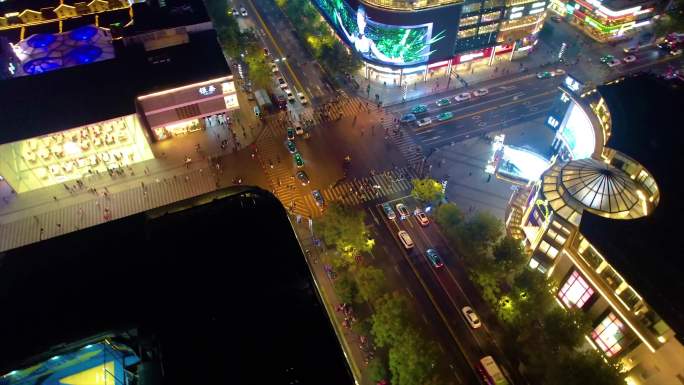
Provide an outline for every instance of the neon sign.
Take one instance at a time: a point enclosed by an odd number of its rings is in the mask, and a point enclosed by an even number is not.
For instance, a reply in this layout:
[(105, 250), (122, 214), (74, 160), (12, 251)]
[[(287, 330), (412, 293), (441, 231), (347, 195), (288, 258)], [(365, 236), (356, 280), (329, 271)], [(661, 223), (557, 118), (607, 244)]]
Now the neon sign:
[(198, 91), (201, 95), (206, 96), (208, 96), (214, 94), (216, 90), (216, 87), (212, 85), (211, 85), (207, 87), (200, 87)]

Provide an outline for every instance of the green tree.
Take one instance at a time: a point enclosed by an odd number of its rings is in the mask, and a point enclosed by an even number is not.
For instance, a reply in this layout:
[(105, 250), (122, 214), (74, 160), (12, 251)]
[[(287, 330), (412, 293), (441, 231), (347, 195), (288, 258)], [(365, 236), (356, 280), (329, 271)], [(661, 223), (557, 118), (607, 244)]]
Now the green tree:
[(437, 207), (435, 214), (435, 219), (440, 228), (444, 233), (455, 245), (459, 249), (461, 248), (459, 232), (464, 220), (464, 216), (460, 208), (453, 203), (447, 203)]
[(498, 240), (498, 242), (494, 244), (492, 254), (496, 263), (501, 266), (501, 270), (507, 283), (512, 283), (513, 279), (524, 269), (527, 264), (528, 257), (524, 252), (521, 242), (510, 236), (506, 235)]
[(519, 313), (519, 328), (529, 327), (532, 322), (540, 323), (546, 313), (556, 304), (554, 298), (550, 291), (550, 285), (543, 274), (525, 268), (514, 280), (513, 287), (511, 294), (512, 299)]
[(411, 180), (413, 187), (411, 194), (414, 198), (420, 201), (428, 203), (433, 202), (441, 201), (443, 199), (444, 195), (442, 191), (442, 185), (438, 181), (428, 178), (423, 179), (415, 179)]
[(402, 334), (400, 339), (389, 350), (389, 366), (391, 374), (391, 383), (395, 385), (422, 385), (430, 376), (434, 365), (437, 359), (437, 353), (433, 344), (426, 342), (418, 333), (415, 329), (409, 328)]
[(584, 336), (590, 332), (591, 326), (582, 310), (578, 309), (574, 309), (566, 310), (556, 306), (544, 315), (542, 322), (544, 332), (544, 336), (550, 348), (557, 352), (562, 348), (571, 349), (577, 347), (583, 342)]
[(408, 303), (406, 298), (397, 293), (386, 294), (379, 298), (375, 303), (375, 312), (372, 318), (372, 333), (376, 344), (381, 347), (392, 346), (397, 342), (408, 326), (409, 322), (407, 315), (408, 313)]
[(272, 81), (271, 79), (272, 73), (268, 65), (265, 61), (265, 58), (263, 54), (259, 53), (255, 50), (250, 50), (244, 59), (248, 67), (248, 76), (255, 88), (260, 89), (268, 89), (270, 86)]
[(345, 272), (345, 273), (340, 274), (334, 283), (334, 288), (337, 295), (341, 302), (346, 303), (351, 303), (355, 301), (357, 297), (358, 293), (358, 288), (354, 279), (349, 275), (351, 274)]
[(366, 301), (371, 301), (379, 297), (385, 291), (386, 285), (386, 279), (383, 270), (377, 268), (372, 266), (361, 267), (356, 273), (356, 276), (359, 290), (360, 298)]
[(367, 238), (367, 232), (364, 221), (365, 217), (364, 211), (358, 210), (343, 206), (336, 202), (331, 202), (322, 218), (314, 222), (314, 231), (321, 236), (325, 243), (329, 245), (335, 245), (336, 249), (341, 253), (342, 257), (346, 263), (350, 264), (354, 262), (354, 257), (360, 252), (368, 251), (372, 248), (373, 242)]
[(481, 254), (487, 251), (497, 239), (501, 236), (503, 226), (501, 221), (488, 212), (481, 211), (472, 216), (462, 227), (462, 240), (467, 248), (467, 252)]
[(352, 331), (359, 335), (368, 336), (370, 335), (372, 327), (372, 323), (370, 318), (365, 318), (367, 319), (359, 320), (358, 321), (352, 324)]
[(382, 380), (386, 380), (389, 378), (387, 364), (385, 358), (379, 355), (370, 362), (368, 366), (368, 370), (371, 380), (376, 383)]
[(662, 14), (659, 19), (655, 21), (654, 30), (655, 35), (659, 37), (664, 36), (672, 32), (680, 32), (684, 31), (684, 0), (677, 0), (672, 2), (671, 7)]
[(569, 351), (562, 351), (559, 355), (553, 357), (554, 365), (549, 365), (546, 375), (546, 379), (545, 383), (561, 385), (584, 385), (588, 384), (597, 385), (624, 385), (624, 380), (618, 371), (619, 367), (617, 366), (605, 363), (603, 359), (599, 353), (593, 350), (583, 352)]

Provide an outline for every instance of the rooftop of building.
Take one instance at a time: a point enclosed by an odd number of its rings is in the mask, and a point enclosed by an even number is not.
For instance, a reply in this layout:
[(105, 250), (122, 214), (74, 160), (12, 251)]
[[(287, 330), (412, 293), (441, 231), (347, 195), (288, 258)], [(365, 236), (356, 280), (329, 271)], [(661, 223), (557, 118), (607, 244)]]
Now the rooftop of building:
[(151, 31), (192, 25), (211, 21), (202, 0), (147, 0), (146, 2), (133, 3), (133, 23), (126, 28), (125, 35), (132, 35)]
[(623, 10), (639, 6), (646, 7), (655, 6), (657, 2), (656, 0), (605, 0), (601, 2), (601, 4), (611, 10), (616, 11)]
[(117, 58), (78, 66), (61, 69), (35, 75), (18, 77), (2, 81), (0, 88), (0, 103), (3, 107), (2, 124), (0, 131), (0, 143), (6, 143), (72, 128), (135, 113), (135, 97), (141, 95), (229, 75), (230, 71), (217, 40), (215, 31), (210, 30), (190, 34), (188, 43), (145, 52), (143, 45), (123, 46), (122, 41), (113, 41)]
[(684, 302), (680, 299), (684, 290), (684, 262), (681, 245), (682, 199), (684, 194), (678, 168), (682, 163), (682, 132), (680, 128), (678, 113), (684, 110), (684, 90), (651, 75), (639, 75), (615, 84), (600, 86), (599, 91), (606, 101), (611, 112), (613, 128), (607, 147), (620, 151), (643, 165), (654, 177), (660, 192), (660, 200), (653, 212), (644, 217), (626, 220), (608, 219), (585, 211), (582, 215), (580, 230), (584, 235), (645, 299), (680, 337), (684, 334)]
[[(26, 359), (58, 346), (109, 330), (136, 328), (157, 336), (164, 362), (164, 384), (213, 383), (229, 375), (232, 383), (266, 383), (275, 385), (304, 384), (351, 385), (353, 381), (333, 328), (318, 295), (304, 256), (282, 204), (268, 192), (251, 187), (231, 187), (152, 210), (29, 245), (3, 253), (0, 268), (0, 305), (12, 313), (0, 318), (0, 376), (18, 368)], [(58, 384), (61, 377), (41, 384)], [(254, 232), (254, 228), (266, 228), (265, 232)]]

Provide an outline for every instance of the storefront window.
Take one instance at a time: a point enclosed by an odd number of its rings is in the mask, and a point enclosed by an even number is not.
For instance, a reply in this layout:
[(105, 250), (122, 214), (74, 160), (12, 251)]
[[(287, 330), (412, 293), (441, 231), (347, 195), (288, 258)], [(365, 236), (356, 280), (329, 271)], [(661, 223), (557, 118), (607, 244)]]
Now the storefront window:
[(153, 158), (148, 142), (135, 115), (125, 117), (16, 142), (0, 145), (0, 172), (18, 193), (24, 192), (85, 177), (100, 172), (105, 172), (109, 169), (120, 167)]
[(624, 325), (620, 319), (611, 312), (591, 333), (591, 337), (600, 349), (610, 358), (621, 351), (623, 347), (621, 344), (624, 338)]
[(475, 4), (470, 4), (464, 5), (462, 9), (462, 13), (465, 14), (479, 11), (481, 7), (481, 3), (473, 3)]
[(477, 28), (472, 28), (464, 30), (458, 32), (458, 37), (461, 38), (466, 38), (472, 36), (473, 36), (476, 34)]
[(503, 0), (486, 0), (484, 3), (483, 9), (484, 8), (494, 8), (503, 6), (504, 4)]
[(569, 308), (575, 306), (579, 308), (582, 308), (586, 302), (590, 299), (594, 292), (594, 291), (576, 269), (570, 275), (556, 296)]
[(501, 15), (501, 12), (499, 11), (495, 11), (497, 12), (492, 12), (482, 15), (482, 20), (483, 24), (485, 22), (494, 21), (499, 19)]
[(479, 31), (478, 34), (481, 34), (493, 32), (497, 30), (499, 25), (500, 24), (497, 23), (489, 25), (479, 27)]
[(622, 284), (623, 280), (615, 271), (612, 267), (606, 266), (601, 272), (601, 276), (604, 280), (611, 288), (616, 289)]
[(479, 17), (479, 16), (475, 15), (477, 16), (466, 17), (461, 19), (460, 26), (466, 26), (478, 23)]

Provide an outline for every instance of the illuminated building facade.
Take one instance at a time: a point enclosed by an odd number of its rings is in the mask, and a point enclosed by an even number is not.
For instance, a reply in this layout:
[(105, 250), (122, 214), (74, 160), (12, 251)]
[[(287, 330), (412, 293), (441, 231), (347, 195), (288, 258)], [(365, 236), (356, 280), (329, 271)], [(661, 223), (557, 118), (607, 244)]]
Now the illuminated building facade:
[(563, 17), (569, 22), (597, 41), (606, 42), (621, 40), (632, 37), (634, 33), (651, 24), (654, 16), (658, 14), (658, 10), (662, 5), (656, 0), (640, 0), (636, 1), (618, 0), (551, 0), (549, 10)]
[(548, 0), (472, 0), (460, 1), (352, 0), (314, 0), (313, 2), (337, 34), (365, 62), (365, 76), (396, 85), (425, 79), (429, 76), (449, 74), (471, 70), (474, 65), (493, 65), (496, 60), (509, 60), (532, 49), (536, 41), (536, 35), (543, 25)]
[[(556, 284), (556, 300), (562, 308), (581, 308), (594, 324), (586, 342), (606, 356), (622, 363), (629, 384), (679, 384), (684, 372), (684, 313), (681, 298), (682, 288), (681, 279), (680, 248), (673, 227), (681, 213), (681, 187), (673, 185), (670, 166), (681, 160), (681, 151), (676, 152), (681, 135), (668, 127), (659, 130), (657, 116), (638, 118), (639, 114), (660, 114), (675, 105), (662, 106), (663, 112), (651, 104), (643, 109), (624, 106), (625, 100), (639, 93), (639, 104), (663, 95), (665, 86), (654, 79), (641, 77), (584, 92), (572, 82), (563, 86), (559, 105), (552, 113), (547, 124), (557, 131), (554, 147), (558, 155), (553, 164), (540, 178), (515, 192), (511, 198), (506, 220), (507, 231), (522, 241), (530, 256), (529, 267), (545, 275)], [(654, 124), (647, 129), (639, 124), (650, 121)], [(681, 94), (665, 97), (681, 100)], [(645, 159), (643, 165), (634, 158)]]
[(105, 13), (93, 19), (92, 15), (0, 30), (0, 36), (7, 44), (0, 62), (13, 67), (0, 82), (0, 100), (3, 106), (3, 129), (0, 135), (0, 175), (19, 193), (90, 176), (154, 158), (150, 143), (201, 130), (209, 126), (228, 124), (227, 112), (239, 108), (233, 79), (204, 6), (199, 0), (171, 0), (163, 3), (135, 3), (127, 10), (124, 19)]

